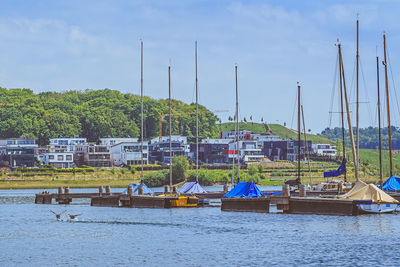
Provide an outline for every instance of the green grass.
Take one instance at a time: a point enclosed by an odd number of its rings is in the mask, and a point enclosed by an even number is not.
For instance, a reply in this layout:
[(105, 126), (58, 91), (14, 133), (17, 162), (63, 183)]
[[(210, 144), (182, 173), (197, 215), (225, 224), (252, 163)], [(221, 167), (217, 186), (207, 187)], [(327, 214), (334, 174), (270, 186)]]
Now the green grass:
[[(239, 129), (242, 130), (247, 130), (252, 132), (256, 134), (265, 134), (267, 133), (263, 124), (259, 123), (245, 122), (240, 122), (239, 125)], [(235, 123), (233, 122), (229, 122), (227, 123), (222, 123), (221, 126), (221, 130), (224, 131), (230, 131), (235, 130)]]
[[(282, 139), (291, 139), (295, 140), (298, 138), (297, 135), (297, 131), (292, 130), (287, 128), (286, 127), (279, 124), (268, 124), (268, 125), (272, 132), (276, 134)], [(326, 138), (315, 135), (309, 134), (307, 134), (307, 140), (309, 140), (313, 142), (313, 143), (317, 143), (334, 144), (334, 142)], [(302, 133), (302, 138), (304, 141), (304, 137)]]

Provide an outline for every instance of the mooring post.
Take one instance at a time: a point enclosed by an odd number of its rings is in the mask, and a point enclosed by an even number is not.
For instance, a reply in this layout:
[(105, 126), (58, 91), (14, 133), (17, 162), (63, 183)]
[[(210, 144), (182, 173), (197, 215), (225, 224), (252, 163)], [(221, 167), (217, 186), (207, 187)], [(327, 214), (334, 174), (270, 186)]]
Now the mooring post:
[(176, 188), (177, 187), (173, 186), (171, 188), (172, 193), (176, 193), (177, 191), (176, 192)]
[(62, 187), (58, 187), (58, 194), (63, 194), (63, 188)]
[(290, 189), (289, 185), (285, 184), (284, 184), (282, 189), (282, 193), (284, 197), (290, 197)]
[(108, 184), (105, 189), (106, 190), (106, 194), (109, 194), (107, 195), (111, 194), (111, 188)]
[(164, 187), (164, 194), (166, 194), (170, 191), (168, 191), (168, 187), (166, 184)]
[(339, 195), (342, 191), (342, 189), (343, 185), (342, 182), (339, 182), (338, 185), (338, 193)]
[(138, 195), (143, 195), (143, 186), (141, 183), (138, 187)]
[(64, 189), (64, 194), (69, 194), (70, 193), (70, 189), (69, 186), (66, 186)]
[(228, 185), (226, 184), (224, 184), (223, 189), (224, 193), (228, 192)]
[(305, 185), (301, 184), (299, 188), (299, 196), (302, 197), (306, 197), (306, 189)]
[(103, 193), (103, 186), (99, 186), (99, 195), (102, 195)]
[(128, 187), (127, 193), (128, 191), (128, 195), (133, 195), (133, 188), (130, 184)]

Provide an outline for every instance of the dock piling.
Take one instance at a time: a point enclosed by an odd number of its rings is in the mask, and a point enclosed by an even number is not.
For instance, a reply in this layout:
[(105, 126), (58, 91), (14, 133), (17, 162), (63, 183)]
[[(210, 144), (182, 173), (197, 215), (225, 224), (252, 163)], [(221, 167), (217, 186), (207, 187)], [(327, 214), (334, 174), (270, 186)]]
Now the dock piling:
[(102, 195), (103, 191), (103, 186), (99, 186), (99, 195)]
[(66, 186), (64, 189), (64, 194), (69, 194), (70, 193), (70, 189), (69, 186)]
[(110, 195), (111, 193), (111, 188), (108, 184), (105, 189), (106, 190), (106, 194)]
[(140, 184), (138, 187), (138, 195), (143, 195), (143, 186)]
[(166, 184), (164, 187), (164, 194), (166, 194), (170, 191), (168, 191), (168, 187)]
[(63, 194), (63, 188), (62, 187), (58, 187), (58, 194)]
[(128, 195), (133, 195), (133, 188), (130, 184), (128, 187), (127, 193), (128, 191)]
[(301, 184), (299, 187), (299, 196), (302, 197), (306, 197), (306, 189), (305, 185)]
[(224, 193), (227, 193), (228, 191), (228, 185), (226, 184), (224, 184), (223, 189)]
[(282, 192), (283, 196), (288, 197), (290, 197), (290, 189), (289, 185), (285, 184), (284, 183), (282, 190)]

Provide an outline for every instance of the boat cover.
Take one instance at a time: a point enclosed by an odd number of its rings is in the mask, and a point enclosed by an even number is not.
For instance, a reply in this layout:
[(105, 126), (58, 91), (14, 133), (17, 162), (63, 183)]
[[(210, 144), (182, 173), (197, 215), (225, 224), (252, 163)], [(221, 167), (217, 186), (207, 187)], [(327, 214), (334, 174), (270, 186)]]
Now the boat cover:
[[(143, 190), (143, 194), (153, 194), (152, 190), (149, 188), (143, 183), (138, 184), (134, 183), (132, 183), (128, 185), (133, 187), (133, 194), (138, 194), (138, 191), (139, 185), (142, 185)], [(122, 192), (125, 194), (127, 193), (127, 189), (126, 189)]]
[(338, 198), (346, 198), (350, 195), (356, 191), (357, 191), (365, 186), (366, 186), (368, 185), (364, 182), (360, 180), (361, 181), (357, 181), (350, 191), (345, 194), (341, 195), (338, 195)]
[(400, 191), (400, 178), (392, 176), (386, 180), (383, 184), (382, 189), (385, 191)]
[(262, 194), (258, 187), (252, 182), (239, 182), (235, 187), (223, 196), (223, 198), (255, 198), (260, 197), (263, 195)]
[(377, 187), (373, 184), (369, 184), (362, 187), (356, 191), (354, 191), (350, 194), (346, 196), (346, 199), (361, 200), (370, 200), (374, 203), (379, 203), (383, 202), (390, 203), (398, 203), (398, 201)]
[(324, 172), (324, 178), (332, 177), (336, 177), (342, 175), (340, 174), (346, 173), (347, 169), (346, 171), (346, 163), (347, 162), (343, 161), (342, 162), (338, 169), (336, 170)]
[(191, 193), (206, 193), (206, 192), (200, 185), (197, 181), (195, 182), (186, 182), (180, 189), (180, 193), (188, 194)]

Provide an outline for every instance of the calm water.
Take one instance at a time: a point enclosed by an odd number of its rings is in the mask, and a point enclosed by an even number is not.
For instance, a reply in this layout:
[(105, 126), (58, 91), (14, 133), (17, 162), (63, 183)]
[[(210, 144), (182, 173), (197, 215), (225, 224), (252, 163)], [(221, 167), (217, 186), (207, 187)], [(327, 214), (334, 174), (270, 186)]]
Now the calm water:
[[(0, 266), (120, 266), (252, 266), (282, 265), (289, 266), (307, 265), (316, 266), (364, 266), (382, 264), (386, 266), (398, 266), (400, 262), (400, 215), (370, 215), (354, 217), (294, 215), (221, 212), (218, 202), (213, 203), (216, 207), (189, 209), (145, 209), (90, 207), (87, 199), (68, 205), (34, 205), (34, 196), (39, 190), (0, 190)], [(50, 209), (59, 212), (65, 210), (72, 214), (82, 213), (78, 221), (69, 221), (65, 215), (62, 221), (56, 220)], [(71, 192), (78, 192), (72, 188)]]

